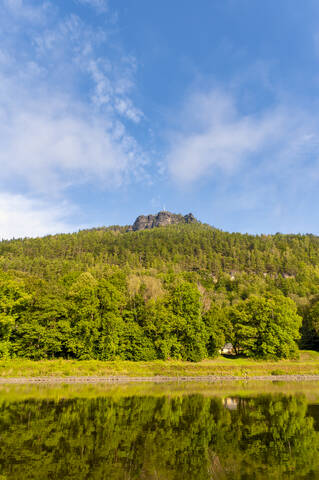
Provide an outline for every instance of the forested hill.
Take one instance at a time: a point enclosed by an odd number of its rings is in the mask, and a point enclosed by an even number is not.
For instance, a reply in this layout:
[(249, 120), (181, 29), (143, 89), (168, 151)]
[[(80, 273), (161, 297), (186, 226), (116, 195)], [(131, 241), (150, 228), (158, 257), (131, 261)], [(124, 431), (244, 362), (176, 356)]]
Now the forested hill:
[[(285, 357), (295, 355), (295, 344), (315, 348), (319, 342), (319, 237), (312, 235), (253, 235), (225, 232), (191, 219), (190, 223), (183, 220), (176, 224), (134, 231), (127, 227), (100, 228), (33, 239), (23, 239), (0, 242), (0, 356), (25, 356), (31, 358), (48, 358), (60, 356), (68, 358), (122, 358), (126, 359), (181, 358), (195, 360), (216, 354), (223, 342), (232, 341), (237, 351), (252, 356)], [(267, 331), (267, 339), (262, 337)]]
[(0, 242), (0, 261), (3, 269), (15, 269), (45, 276), (50, 274), (50, 270), (55, 274), (59, 272), (67, 272), (76, 268), (81, 270), (107, 263), (124, 267), (141, 268), (155, 268), (159, 271), (166, 271), (171, 268), (181, 270), (206, 272), (216, 276), (222, 273), (237, 273), (246, 272), (264, 276), (277, 274), (287, 277), (309, 274), (319, 274), (319, 237), (312, 235), (252, 235), (236, 233), (227, 233), (204, 224), (180, 224), (140, 231), (126, 231), (128, 227), (114, 227), (85, 230), (71, 234), (62, 234), (40, 238), (4, 241)]

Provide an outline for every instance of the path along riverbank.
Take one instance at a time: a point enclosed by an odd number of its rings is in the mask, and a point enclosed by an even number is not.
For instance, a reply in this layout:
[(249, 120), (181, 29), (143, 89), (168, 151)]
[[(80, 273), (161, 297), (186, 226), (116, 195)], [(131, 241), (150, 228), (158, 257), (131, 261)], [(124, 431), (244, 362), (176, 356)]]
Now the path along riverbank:
[(180, 382), (203, 382), (210, 383), (236, 381), (279, 381), (290, 382), (313, 381), (319, 381), (319, 375), (275, 375), (253, 376), (214, 376), (186, 376), (176, 377), (166, 376), (144, 377), (114, 376), (103, 377), (101, 376), (80, 376), (58, 377), (51, 376), (41, 377), (0, 377), (0, 385), (9, 384), (81, 384), (88, 384), (105, 383), (109, 384), (150, 382), (155, 383)]

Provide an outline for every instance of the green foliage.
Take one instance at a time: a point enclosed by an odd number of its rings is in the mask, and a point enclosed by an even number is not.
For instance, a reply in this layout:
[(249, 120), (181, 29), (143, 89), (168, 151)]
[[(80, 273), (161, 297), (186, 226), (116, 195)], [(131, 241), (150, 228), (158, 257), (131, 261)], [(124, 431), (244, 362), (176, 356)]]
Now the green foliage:
[[(170, 319), (172, 323), (171, 328), (171, 335), (176, 338), (179, 345), (179, 352), (180, 358), (191, 361), (197, 361), (201, 360), (207, 356), (206, 344), (207, 338), (205, 324), (201, 315), (200, 294), (197, 288), (186, 282), (173, 289), (168, 301), (168, 310), (171, 314)], [(178, 356), (173, 357), (178, 359)]]
[(217, 356), (217, 355), (226, 342), (226, 338), (229, 341), (233, 339), (232, 330), (232, 325), (226, 311), (218, 305), (213, 304), (210, 309), (206, 313), (203, 318), (206, 326), (207, 336), (208, 338), (207, 343), (207, 347), (208, 355), (211, 357)]
[(4, 358), (10, 356), (11, 348), (11, 344), (10, 340), (12, 333), (16, 327), (16, 322), (19, 316), (19, 314), (26, 306), (31, 297), (26, 293), (22, 282), (12, 279), (11, 276), (1, 272), (0, 277), (0, 358)]
[(311, 235), (266, 235), (256, 236), (226, 233), (206, 225), (190, 224), (168, 226), (147, 231), (125, 232), (125, 228), (116, 227), (87, 230), (72, 234), (0, 242), (0, 357), (53, 358), (120, 360), (180, 359), (195, 361), (216, 355), (225, 342), (235, 342), (242, 353), (260, 357), (290, 357), (295, 355), (300, 320), (296, 316), (295, 305), (303, 319), (301, 344), (306, 347), (319, 348), (318, 292), (319, 286), (319, 238)]
[(310, 300), (310, 305), (304, 309), (304, 320), (302, 329), (303, 337), (303, 346), (310, 348), (314, 348), (319, 349), (319, 301), (317, 296)]
[(245, 355), (260, 358), (294, 358), (297, 354), (297, 346), (295, 341), (299, 339), (299, 330), (302, 318), (297, 315), (297, 309), (293, 301), (282, 296), (263, 298), (253, 296), (247, 300), (239, 303), (230, 309), (230, 314), (233, 325), (234, 335), (234, 346), (237, 352), (241, 352)]
[(99, 336), (100, 319), (99, 310), (99, 302), (97, 294), (97, 282), (89, 272), (82, 273), (73, 285), (72, 285), (68, 295), (69, 301), (69, 315), (72, 331), (72, 337), (69, 341), (67, 347), (69, 353), (80, 359), (87, 359), (95, 357), (96, 346)]

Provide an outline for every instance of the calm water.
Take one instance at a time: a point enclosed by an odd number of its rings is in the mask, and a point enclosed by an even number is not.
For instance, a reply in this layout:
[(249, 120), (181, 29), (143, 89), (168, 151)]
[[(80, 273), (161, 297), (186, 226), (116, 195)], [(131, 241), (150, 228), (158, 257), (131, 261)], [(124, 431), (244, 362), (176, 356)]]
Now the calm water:
[(27, 390), (23, 387), (0, 388), (0, 480), (15, 480), (65, 480), (69, 479), (80, 480), (137, 480), (280, 479), (319, 479), (319, 386), (294, 388), (283, 385), (272, 387), (259, 385), (257, 389), (240, 386), (233, 387), (229, 385), (197, 389), (192, 386), (182, 386), (182, 391), (171, 385), (156, 387), (119, 387), (104, 390), (100, 387), (73, 387), (56, 389), (45, 387)]

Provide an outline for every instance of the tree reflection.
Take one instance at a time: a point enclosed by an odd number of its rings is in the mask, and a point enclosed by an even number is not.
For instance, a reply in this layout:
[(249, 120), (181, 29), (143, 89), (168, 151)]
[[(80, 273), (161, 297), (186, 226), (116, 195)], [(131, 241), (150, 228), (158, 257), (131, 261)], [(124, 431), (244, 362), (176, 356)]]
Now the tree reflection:
[(79, 480), (153, 480), (266, 479), (295, 479), (318, 478), (319, 442), (318, 434), (314, 429), (313, 418), (307, 415), (307, 402), (304, 396), (265, 395), (247, 399), (234, 398), (229, 401), (197, 395), (172, 398), (166, 397), (130, 397), (115, 399), (105, 398), (52, 401), (30, 401), (11, 403), (2, 403), (0, 407), (0, 473), (10, 480), (70, 479)]
[(233, 479), (252, 478), (258, 479), (271, 478), (281, 479), (286, 478), (313, 478), (308, 476), (318, 468), (319, 460), (319, 435), (314, 428), (314, 419), (307, 415), (307, 403), (304, 396), (266, 395), (239, 401), (237, 410), (231, 411), (232, 418), (233, 446), (231, 455), (224, 457), (225, 462), (233, 466)]

